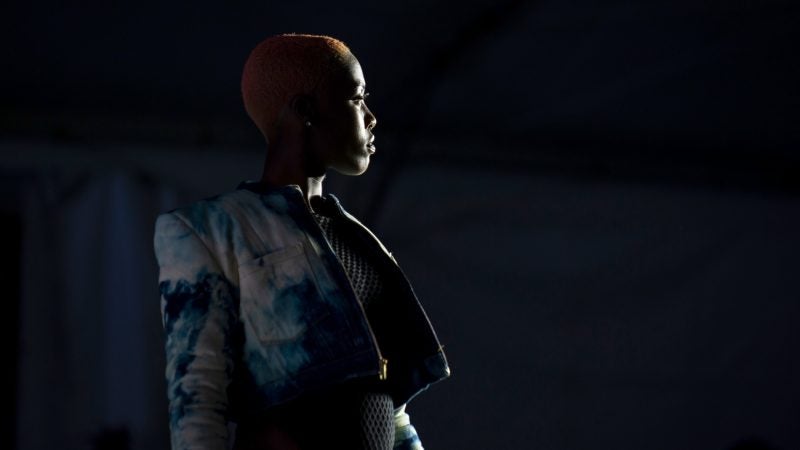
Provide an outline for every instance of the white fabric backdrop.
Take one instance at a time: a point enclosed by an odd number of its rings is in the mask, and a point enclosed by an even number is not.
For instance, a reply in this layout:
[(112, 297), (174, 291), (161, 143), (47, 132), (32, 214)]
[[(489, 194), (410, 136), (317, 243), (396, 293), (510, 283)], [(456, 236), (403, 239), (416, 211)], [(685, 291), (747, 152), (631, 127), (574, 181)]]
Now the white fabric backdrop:
[(119, 172), (101, 176), (77, 175), (42, 176), (33, 179), (25, 201), (24, 227), (18, 439), (19, 449), (87, 449), (100, 431), (126, 427), (135, 449), (164, 449), (166, 416), (164, 405), (163, 361), (156, 272), (152, 253), (152, 226), (156, 212), (175, 202), (175, 194), (168, 189), (150, 186), (143, 180), (129, 174)]

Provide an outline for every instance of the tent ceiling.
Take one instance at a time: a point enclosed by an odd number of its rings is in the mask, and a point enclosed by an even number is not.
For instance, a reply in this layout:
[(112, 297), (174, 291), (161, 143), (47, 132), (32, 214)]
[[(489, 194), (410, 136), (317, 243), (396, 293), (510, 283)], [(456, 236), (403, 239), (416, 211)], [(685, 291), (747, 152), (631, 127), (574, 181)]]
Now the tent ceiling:
[[(156, 140), (177, 136), (186, 143), (206, 139), (218, 144), (259, 146), (260, 137), (244, 115), (237, 89), (241, 66), (252, 46), (266, 35), (292, 31), (330, 34), (344, 39), (362, 61), (372, 95), (371, 106), (380, 119), (379, 131), (408, 147), (417, 142), (481, 146), (465, 153), (489, 159), (499, 151), (519, 155), (548, 152), (568, 158), (625, 154), (647, 159), (710, 160), (732, 158), (739, 166), (752, 158), (797, 168), (800, 69), (793, 42), (800, 42), (798, 7), (791, 1), (731, 2), (663, 1), (659, 2), (521, 1), (493, 2), (472, 0), (455, 3), (416, 1), (340, 5), (334, 2), (278, 2), (220, 3), (199, 1), (181, 6), (173, 2), (139, 2), (128, 4), (94, 2), (79, 9), (60, 3), (20, 3), (6, 6), (3, 46), (10, 64), (2, 71), (2, 129), (5, 135), (100, 135), (125, 140), (148, 135)], [(458, 156), (445, 151), (440, 157)]]

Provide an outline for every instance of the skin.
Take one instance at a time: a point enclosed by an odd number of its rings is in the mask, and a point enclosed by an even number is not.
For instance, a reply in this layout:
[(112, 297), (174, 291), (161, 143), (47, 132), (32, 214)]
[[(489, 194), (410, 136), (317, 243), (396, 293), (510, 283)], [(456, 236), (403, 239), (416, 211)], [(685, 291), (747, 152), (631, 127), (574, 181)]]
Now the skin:
[[(377, 123), (375, 116), (366, 105), (366, 84), (361, 67), (356, 58), (350, 55), (343, 67), (336, 69), (313, 95), (297, 94), (290, 100), (276, 135), (269, 139), (270, 147), (266, 157), (261, 182), (274, 185), (299, 185), (308, 203), (312, 197), (322, 195), (322, 186), (327, 170), (332, 169), (346, 175), (360, 175), (368, 169), (371, 154), (375, 152), (373, 130)], [(305, 124), (311, 121), (311, 127)]]

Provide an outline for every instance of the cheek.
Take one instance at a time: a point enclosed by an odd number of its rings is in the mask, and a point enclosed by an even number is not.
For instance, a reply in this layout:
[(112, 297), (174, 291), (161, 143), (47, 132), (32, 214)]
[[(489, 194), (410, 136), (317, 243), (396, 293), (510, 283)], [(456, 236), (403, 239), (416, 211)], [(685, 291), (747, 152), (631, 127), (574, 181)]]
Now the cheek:
[(365, 138), (365, 126), (363, 122), (363, 117), (360, 113), (359, 109), (354, 105), (348, 105), (348, 107), (336, 109), (329, 117), (325, 133), (323, 138), (325, 147), (329, 147), (329, 151), (342, 156), (346, 155), (351, 151), (358, 151)]
[(360, 121), (357, 114), (351, 113), (342, 121), (337, 130), (342, 142), (346, 142), (355, 145), (359, 143), (362, 139), (364, 128)]

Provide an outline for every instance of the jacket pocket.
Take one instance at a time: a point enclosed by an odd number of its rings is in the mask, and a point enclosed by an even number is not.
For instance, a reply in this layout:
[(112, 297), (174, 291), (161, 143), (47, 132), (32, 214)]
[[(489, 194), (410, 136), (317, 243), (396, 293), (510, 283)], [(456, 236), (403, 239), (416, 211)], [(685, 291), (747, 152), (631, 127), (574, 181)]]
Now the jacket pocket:
[(283, 343), (289, 344), (300, 340), (309, 328), (329, 314), (329, 308), (321, 295), (302, 244), (297, 244), (239, 264), (239, 273), (241, 318), (244, 325), (246, 338), (257, 342), (260, 351), (268, 358), (270, 352), (283, 350), (272, 348)]

